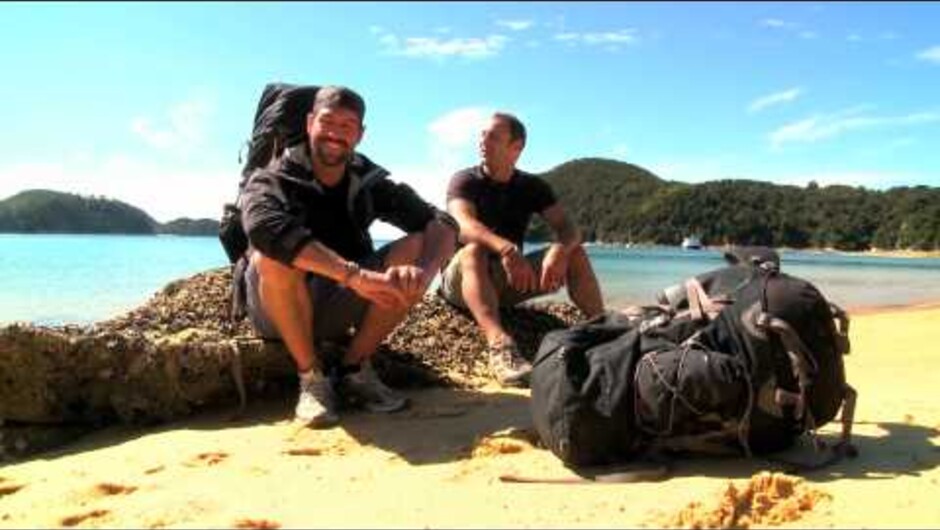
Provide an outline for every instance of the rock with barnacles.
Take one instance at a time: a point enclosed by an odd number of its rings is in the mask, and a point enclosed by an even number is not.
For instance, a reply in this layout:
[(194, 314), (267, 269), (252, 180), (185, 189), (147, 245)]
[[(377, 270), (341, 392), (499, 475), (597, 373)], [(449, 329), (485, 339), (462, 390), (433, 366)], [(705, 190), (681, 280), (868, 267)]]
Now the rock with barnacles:
[[(60, 444), (95, 427), (117, 422), (140, 423), (167, 421), (206, 407), (244, 404), (245, 400), (274, 392), (295, 391), (296, 379), (294, 364), (281, 342), (258, 339), (246, 321), (233, 322), (229, 317), (230, 269), (221, 267), (170, 283), (143, 305), (123, 315), (88, 326), (55, 327), (14, 324), (0, 328), (0, 459), (32, 453)], [(374, 361), (378, 372), (393, 387), (416, 387), (434, 385), (471, 387), (488, 381), (483, 339), (470, 315), (447, 304), (434, 295), (427, 295), (408, 315), (380, 347)], [(582, 315), (569, 304), (554, 304), (518, 307), (503, 312), (504, 323), (530, 359), (545, 333), (574, 323)]]

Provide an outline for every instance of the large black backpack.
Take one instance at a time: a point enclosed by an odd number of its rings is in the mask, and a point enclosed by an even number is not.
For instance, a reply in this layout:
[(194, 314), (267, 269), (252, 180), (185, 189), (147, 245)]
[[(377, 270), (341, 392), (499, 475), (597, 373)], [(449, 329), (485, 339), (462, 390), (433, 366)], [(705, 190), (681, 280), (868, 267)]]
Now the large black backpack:
[(788, 447), (800, 436), (832, 420), (842, 406), (843, 439), (832, 454), (839, 456), (848, 448), (855, 393), (846, 383), (842, 356), (848, 352), (847, 317), (809, 282), (778, 272), (779, 257), (773, 252), (752, 252), (743, 259), (728, 255), (733, 265), (705, 273), (660, 294), (657, 304), (608, 313), (587, 322), (546, 334), (536, 354), (531, 379), (531, 413), (541, 441), (567, 464), (575, 467), (621, 463), (653, 450), (686, 452), (764, 454)]
[(257, 169), (264, 168), (286, 148), (306, 141), (306, 117), (312, 105), (319, 87), (310, 85), (306, 86), (281, 83), (270, 83), (265, 86), (259, 99), (254, 117), (251, 137), (247, 144), (248, 151), (239, 181), (237, 198), (234, 203), (226, 203), (223, 208), (223, 214), (220, 221), (219, 236), (223, 247), (231, 263), (236, 263), (248, 247), (248, 240), (241, 222), (240, 195), (251, 174)]

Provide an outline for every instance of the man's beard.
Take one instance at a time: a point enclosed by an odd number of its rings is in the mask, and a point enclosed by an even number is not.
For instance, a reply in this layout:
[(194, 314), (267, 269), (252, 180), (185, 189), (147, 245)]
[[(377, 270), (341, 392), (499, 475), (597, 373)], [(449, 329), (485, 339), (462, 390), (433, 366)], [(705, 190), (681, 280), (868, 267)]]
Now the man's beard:
[(324, 144), (318, 144), (314, 146), (314, 155), (323, 166), (330, 167), (340, 166), (348, 162), (352, 156), (352, 150), (347, 147), (343, 143), (343, 149), (336, 153), (327, 152), (324, 148)]

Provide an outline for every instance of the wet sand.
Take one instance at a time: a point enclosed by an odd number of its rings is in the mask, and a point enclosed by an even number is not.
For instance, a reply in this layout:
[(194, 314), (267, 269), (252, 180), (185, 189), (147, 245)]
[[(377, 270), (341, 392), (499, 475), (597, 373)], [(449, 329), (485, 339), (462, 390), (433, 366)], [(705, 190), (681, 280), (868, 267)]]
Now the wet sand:
[[(802, 482), (785, 476), (759, 475), (775, 467), (763, 460), (703, 458), (677, 461), (667, 480), (620, 484), (524, 484), (500, 482), (500, 475), (516, 474), (542, 478), (577, 478), (550, 453), (534, 444), (526, 390), (504, 390), (491, 386), (473, 390), (436, 389), (408, 391), (414, 406), (391, 416), (349, 411), (337, 428), (321, 431), (298, 428), (290, 421), (294, 396), (250, 403), (246, 416), (232, 420), (234, 407), (147, 429), (115, 426), (88, 435), (69, 447), (0, 467), (0, 528), (75, 527), (79, 528), (506, 527), (656, 527), (686, 525), (720, 526), (730, 505), (740, 506), (745, 498), (764, 504), (764, 513), (753, 512), (750, 519), (724, 519), (742, 526), (924, 528), (940, 526), (940, 408), (936, 396), (940, 358), (940, 305), (899, 309), (852, 311), (852, 353), (845, 359), (849, 382), (860, 392), (854, 434), (860, 457), (805, 475)], [(822, 430), (825, 439), (834, 440), (838, 425), (830, 424)], [(790, 452), (795, 458), (812, 454), (805, 445)]]

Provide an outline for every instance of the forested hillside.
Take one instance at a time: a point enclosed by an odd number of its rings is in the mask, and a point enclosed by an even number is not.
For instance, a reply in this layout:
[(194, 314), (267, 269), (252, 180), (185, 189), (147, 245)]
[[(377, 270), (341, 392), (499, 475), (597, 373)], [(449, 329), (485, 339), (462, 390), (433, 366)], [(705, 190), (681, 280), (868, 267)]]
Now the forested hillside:
[[(834, 248), (842, 250), (893, 249), (934, 250), (940, 248), (940, 189), (924, 186), (895, 188), (885, 191), (838, 185), (821, 187), (812, 183), (805, 188), (748, 180), (721, 180), (695, 184), (666, 181), (635, 165), (605, 159), (579, 159), (562, 164), (542, 175), (551, 185), (590, 241), (645, 243), (676, 245), (687, 235), (697, 234), (706, 245), (734, 244), (802, 248)], [(546, 239), (546, 227), (538, 221), (529, 235), (534, 239)]]

